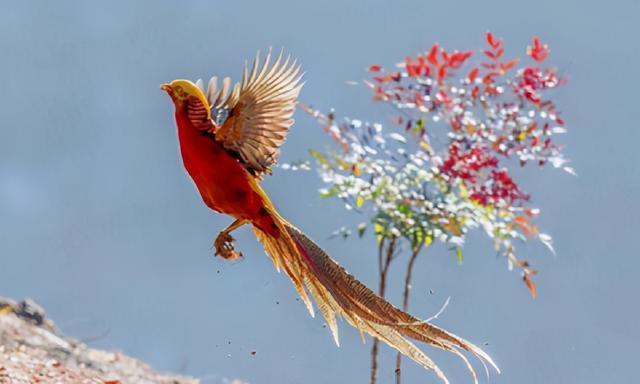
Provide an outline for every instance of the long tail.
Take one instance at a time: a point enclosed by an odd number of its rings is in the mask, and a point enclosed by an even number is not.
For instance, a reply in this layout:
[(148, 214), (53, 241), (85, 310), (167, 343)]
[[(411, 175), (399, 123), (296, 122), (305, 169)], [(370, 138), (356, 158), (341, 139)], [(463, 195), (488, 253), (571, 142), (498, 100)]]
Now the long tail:
[(427, 369), (433, 370), (443, 382), (448, 383), (446, 376), (434, 362), (409, 340), (409, 338), (452, 352), (461, 358), (471, 373), (475, 383), (478, 383), (476, 372), (460, 349), (470, 352), (478, 358), (486, 368), (486, 361), (499, 373), (499, 369), (489, 356), (477, 346), (461, 338), (431, 324), (420, 320), (397, 308), (366, 287), (330, 257), (317, 245), (299, 230), (274, 213), (276, 223), (280, 230), (280, 236), (275, 237), (254, 226), (254, 232), (279, 271), (284, 269), (313, 317), (314, 310), (308, 295), (310, 293), (332, 332), (336, 343), (339, 345), (336, 317), (341, 316), (354, 327), (359, 330), (362, 336), (366, 333), (386, 343)]

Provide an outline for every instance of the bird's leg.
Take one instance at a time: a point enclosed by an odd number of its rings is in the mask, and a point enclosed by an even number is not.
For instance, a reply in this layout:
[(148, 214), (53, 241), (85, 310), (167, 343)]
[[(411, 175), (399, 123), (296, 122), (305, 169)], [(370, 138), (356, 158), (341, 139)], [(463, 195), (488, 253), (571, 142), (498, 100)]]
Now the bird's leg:
[(236, 251), (235, 250), (233, 244), (234, 239), (229, 233), (248, 222), (243, 219), (238, 219), (218, 234), (218, 235), (214, 241), (215, 254), (227, 260), (235, 260), (241, 258), (242, 254)]

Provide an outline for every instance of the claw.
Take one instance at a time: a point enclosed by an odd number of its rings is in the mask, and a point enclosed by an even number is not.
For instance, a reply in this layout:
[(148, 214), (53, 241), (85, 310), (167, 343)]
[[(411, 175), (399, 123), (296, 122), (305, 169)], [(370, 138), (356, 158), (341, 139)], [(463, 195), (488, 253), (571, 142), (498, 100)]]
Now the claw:
[(242, 254), (234, 249), (233, 243), (234, 239), (228, 232), (220, 232), (214, 242), (215, 251), (215, 255), (219, 256), (227, 260), (236, 260), (241, 258)]

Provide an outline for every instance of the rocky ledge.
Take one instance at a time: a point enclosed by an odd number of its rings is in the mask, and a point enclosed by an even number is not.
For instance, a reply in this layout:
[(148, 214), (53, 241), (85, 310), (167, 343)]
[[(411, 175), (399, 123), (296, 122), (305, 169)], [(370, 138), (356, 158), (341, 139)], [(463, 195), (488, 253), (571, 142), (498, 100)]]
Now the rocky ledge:
[(31, 300), (17, 302), (0, 297), (0, 384), (11, 383), (43, 383), (122, 384), (133, 383), (192, 384), (199, 383), (197, 379), (156, 372), (146, 364), (124, 354), (93, 349), (78, 341), (61, 335), (51, 320), (47, 318), (43, 309)]

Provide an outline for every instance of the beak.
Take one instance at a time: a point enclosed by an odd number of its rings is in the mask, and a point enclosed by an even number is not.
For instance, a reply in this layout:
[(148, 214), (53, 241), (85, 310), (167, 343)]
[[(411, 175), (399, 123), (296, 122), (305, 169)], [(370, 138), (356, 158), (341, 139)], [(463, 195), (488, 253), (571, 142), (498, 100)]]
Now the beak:
[(168, 92), (172, 90), (171, 86), (169, 85), (171, 84), (165, 83), (160, 86), (160, 89)]

